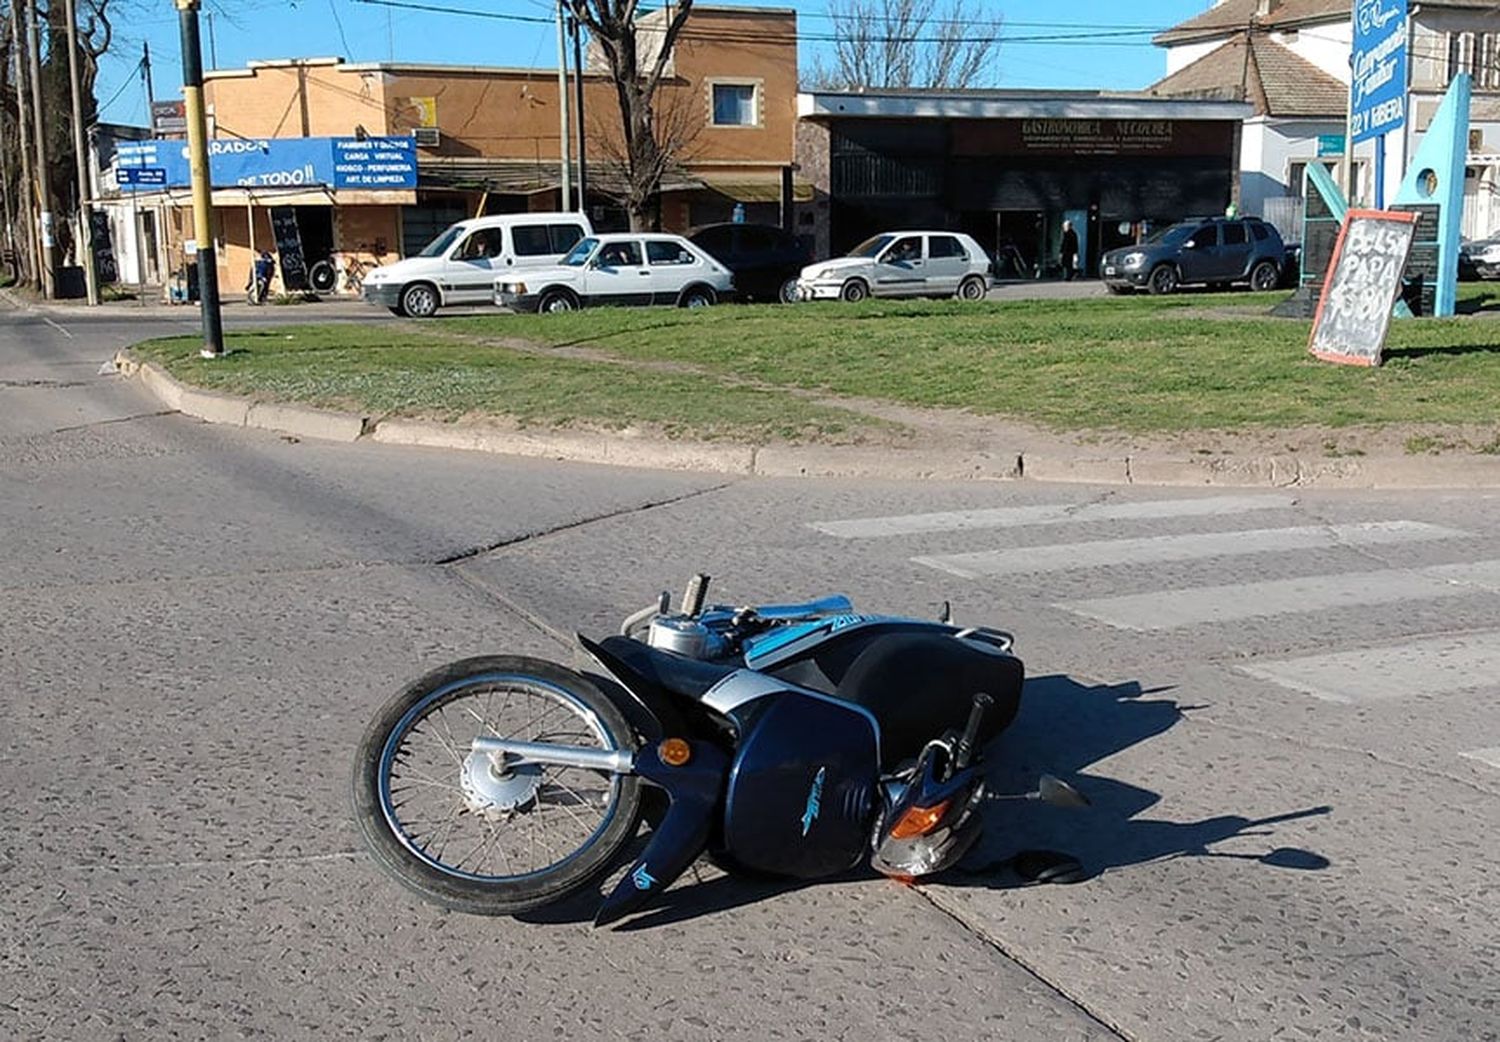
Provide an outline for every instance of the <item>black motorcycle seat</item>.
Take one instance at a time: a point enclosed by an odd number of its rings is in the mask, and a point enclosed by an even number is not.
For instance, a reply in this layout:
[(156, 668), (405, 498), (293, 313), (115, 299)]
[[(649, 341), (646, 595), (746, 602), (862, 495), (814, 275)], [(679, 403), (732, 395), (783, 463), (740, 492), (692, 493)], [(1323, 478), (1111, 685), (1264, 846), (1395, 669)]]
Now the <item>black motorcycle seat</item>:
[(979, 746), (988, 742), (1009, 725), (1018, 711), (1025, 670), (1020, 660), (1013, 655), (944, 634), (924, 633), (897, 633), (876, 638), (855, 658), (837, 686), (836, 696), (867, 708), (879, 723), (881, 731), (882, 768), (888, 769), (918, 754), (925, 744), (949, 729), (963, 729), (977, 692), (987, 693), (995, 702), (980, 727)]
[(665, 691), (696, 700), (724, 678), (737, 671), (738, 667), (707, 662), (652, 647), (634, 639), (616, 635), (603, 639), (599, 645), (646, 681)]

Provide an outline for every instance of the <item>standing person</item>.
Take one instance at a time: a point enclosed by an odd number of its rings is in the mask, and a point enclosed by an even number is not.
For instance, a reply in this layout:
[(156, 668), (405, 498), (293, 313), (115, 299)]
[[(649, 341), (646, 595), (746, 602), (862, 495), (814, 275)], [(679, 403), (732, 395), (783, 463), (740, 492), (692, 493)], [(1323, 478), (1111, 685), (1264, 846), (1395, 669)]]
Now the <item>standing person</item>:
[(268, 295), (271, 281), (275, 272), (275, 260), (267, 250), (261, 250), (253, 265), (251, 284), (251, 302), (257, 304), (264, 303)]
[(1079, 240), (1071, 220), (1064, 220), (1062, 227), (1061, 250), (1061, 259), (1065, 280), (1072, 280), (1074, 276), (1079, 249)]

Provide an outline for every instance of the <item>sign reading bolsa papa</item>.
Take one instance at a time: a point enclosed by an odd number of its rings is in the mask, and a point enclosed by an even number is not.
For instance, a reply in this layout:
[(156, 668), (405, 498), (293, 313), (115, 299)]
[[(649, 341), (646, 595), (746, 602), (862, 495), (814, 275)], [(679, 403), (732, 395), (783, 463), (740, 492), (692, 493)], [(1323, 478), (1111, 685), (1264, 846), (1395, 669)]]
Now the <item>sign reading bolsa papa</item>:
[(1309, 347), (1314, 356), (1330, 361), (1369, 366), (1379, 365), (1385, 338), (1413, 241), (1417, 215), (1401, 212), (1350, 210), (1335, 247), (1312, 328)]

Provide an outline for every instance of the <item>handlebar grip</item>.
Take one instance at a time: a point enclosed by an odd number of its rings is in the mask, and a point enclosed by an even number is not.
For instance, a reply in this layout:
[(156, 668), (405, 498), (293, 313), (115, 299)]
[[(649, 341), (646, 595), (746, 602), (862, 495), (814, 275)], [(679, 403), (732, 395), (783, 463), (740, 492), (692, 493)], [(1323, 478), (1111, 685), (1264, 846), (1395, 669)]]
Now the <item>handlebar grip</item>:
[(984, 692), (978, 692), (974, 696), (970, 713), (963, 733), (958, 741), (954, 756), (954, 767), (956, 771), (965, 769), (971, 760), (976, 740), (985, 715), (993, 704), (993, 698)]
[(711, 576), (703, 573), (697, 573), (691, 578), (684, 593), (681, 608), (682, 613), (690, 617), (695, 617), (701, 614)]

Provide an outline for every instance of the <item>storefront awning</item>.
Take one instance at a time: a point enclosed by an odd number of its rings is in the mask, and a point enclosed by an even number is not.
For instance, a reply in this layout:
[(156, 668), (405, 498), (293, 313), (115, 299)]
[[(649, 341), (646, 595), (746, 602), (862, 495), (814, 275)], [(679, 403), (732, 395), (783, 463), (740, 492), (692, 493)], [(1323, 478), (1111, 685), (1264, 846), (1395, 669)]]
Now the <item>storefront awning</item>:
[[(738, 202), (751, 203), (779, 203), (781, 199), (781, 181), (735, 179), (731, 177), (701, 177), (704, 187)], [(804, 203), (814, 201), (814, 192), (812, 184), (793, 181), (793, 201)]]

